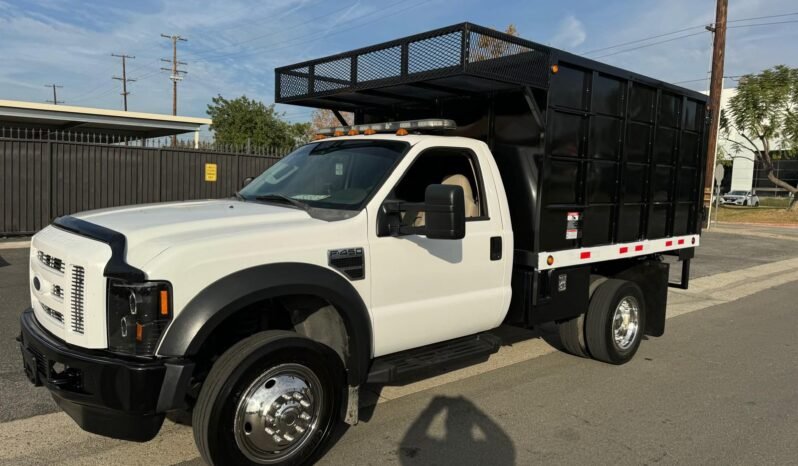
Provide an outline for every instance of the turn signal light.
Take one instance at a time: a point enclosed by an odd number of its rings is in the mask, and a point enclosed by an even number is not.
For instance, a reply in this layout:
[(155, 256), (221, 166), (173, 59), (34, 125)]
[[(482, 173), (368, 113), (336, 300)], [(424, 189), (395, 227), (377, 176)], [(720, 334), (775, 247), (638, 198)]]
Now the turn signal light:
[(547, 265), (552, 266), (554, 262), (554, 260), (553, 256), (549, 255), (547, 258)]
[(167, 290), (164, 289), (160, 291), (160, 314), (163, 316), (169, 316), (169, 295)]
[(141, 323), (136, 323), (136, 333), (135, 338), (137, 342), (141, 342), (143, 339), (143, 327)]
[(559, 68), (557, 64), (555, 64), (551, 66), (551, 70), (554, 74), (558, 73), (559, 69)]

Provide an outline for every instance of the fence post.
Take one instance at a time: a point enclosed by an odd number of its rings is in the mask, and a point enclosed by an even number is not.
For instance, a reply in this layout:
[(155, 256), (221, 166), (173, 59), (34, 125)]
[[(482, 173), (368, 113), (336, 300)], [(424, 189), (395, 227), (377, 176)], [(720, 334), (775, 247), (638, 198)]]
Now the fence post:
[[(47, 182), (48, 200), (47, 204), (48, 210), (46, 217), (50, 223), (54, 220), (53, 212), (55, 212), (54, 203), (54, 182), (55, 184), (54, 175), (54, 163), (53, 144), (49, 137), (47, 141), (48, 161), (48, 178)], [(41, 227), (44, 228), (46, 224)]]

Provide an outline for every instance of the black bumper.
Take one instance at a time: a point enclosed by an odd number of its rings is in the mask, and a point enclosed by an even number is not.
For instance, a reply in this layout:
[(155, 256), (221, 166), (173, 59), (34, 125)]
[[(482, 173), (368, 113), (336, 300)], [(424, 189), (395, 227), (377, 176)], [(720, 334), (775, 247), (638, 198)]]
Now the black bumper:
[(166, 363), (160, 360), (148, 361), (135, 361), (113, 356), (106, 352), (73, 347), (56, 338), (38, 324), (31, 309), (27, 309), (20, 317), (21, 333), (20, 343), (25, 372), (28, 378), (34, 385), (47, 387), (58, 405), (84, 430), (97, 434), (120, 439), (136, 441), (146, 441), (152, 439), (158, 432), (163, 422), (166, 410), (181, 407), (193, 365), (180, 363)]

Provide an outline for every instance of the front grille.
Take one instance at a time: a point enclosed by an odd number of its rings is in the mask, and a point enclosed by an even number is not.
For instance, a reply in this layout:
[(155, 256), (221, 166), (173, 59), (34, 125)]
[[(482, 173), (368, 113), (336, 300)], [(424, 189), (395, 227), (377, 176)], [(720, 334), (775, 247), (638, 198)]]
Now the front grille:
[(52, 295), (53, 295), (61, 299), (63, 299), (63, 289), (60, 285), (54, 284), (52, 286)]
[(81, 266), (72, 266), (71, 295), (71, 327), (74, 332), (84, 334), (84, 283), (85, 269)]
[(64, 261), (60, 259), (45, 253), (42, 251), (38, 251), (37, 255), (40, 262), (49, 268), (57, 271), (63, 273), (65, 269), (65, 265)]
[(63, 324), (64, 320), (63, 314), (45, 305), (40, 303), (44, 311), (50, 316), (62, 324)]

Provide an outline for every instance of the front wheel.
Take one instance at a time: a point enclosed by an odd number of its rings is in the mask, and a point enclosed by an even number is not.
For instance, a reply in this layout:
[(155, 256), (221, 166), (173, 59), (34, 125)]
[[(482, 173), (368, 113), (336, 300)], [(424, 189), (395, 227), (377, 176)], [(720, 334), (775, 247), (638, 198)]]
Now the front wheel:
[(212, 465), (296, 465), (311, 463), (318, 454), (336, 426), (342, 391), (342, 367), (335, 354), (322, 345), (288, 332), (266, 331), (254, 335), (234, 345), (216, 361), (204, 384), (193, 413), (193, 428), (195, 440), (203, 460)]
[(645, 309), (643, 293), (637, 284), (629, 281), (614, 279), (609, 279), (597, 288), (591, 299), (585, 321), (585, 331), (587, 347), (590, 354), (594, 359), (613, 364), (623, 364), (631, 360), (638, 349), (645, 329)]

